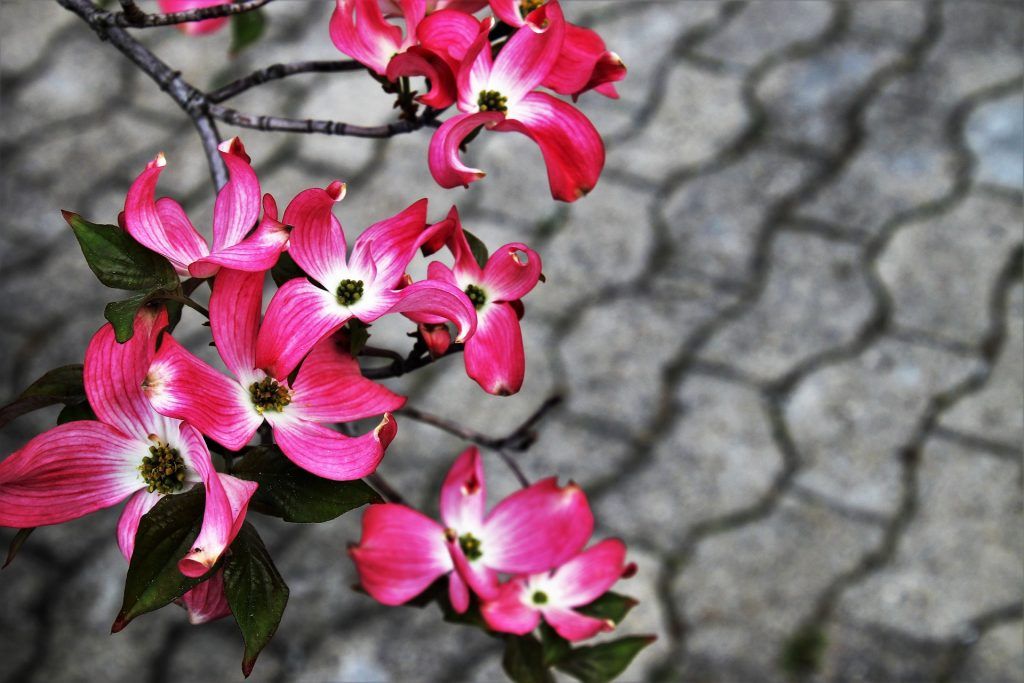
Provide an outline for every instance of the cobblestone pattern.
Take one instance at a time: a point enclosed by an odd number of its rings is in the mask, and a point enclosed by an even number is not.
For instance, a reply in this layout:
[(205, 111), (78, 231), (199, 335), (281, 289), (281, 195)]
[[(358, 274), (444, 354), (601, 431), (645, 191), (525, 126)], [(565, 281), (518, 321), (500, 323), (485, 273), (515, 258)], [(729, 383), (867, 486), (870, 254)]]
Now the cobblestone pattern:
[[(469, 155), (491, 175), (468, 191), (433, 188), (425, 169), (425, 133), (378, 141), (246, 134), (245, 139), (265, 185), (280, 198), (340, 176), (350, 184), (339, 214), (351, 233), (427, 193), (436, 217), (457, 200), (467, 225), (493, 246), (519, 238), (543, 252), (548, 280), (529, 300), (525, 329), (530, 368), (523, 392), (513, 399), (484, 398), (454, 362), (394, 384), (424, 409), (457, 414), (469, 425), (494, 434), (511, 428), (556, 388), (570, 396), (522, 463), (531, 476), (570, 475), (586, 487), (599, 513), (602, 533), (628, 538), (641, 571), (624, 589), (642, 599), (624, 630), (659, 633), (659, 641), (639, 658), (626, 680), (761, 681), (960, 681), (999, 683), (1024, 680), (1021, 643), (1021, 470), (1024, 296), (1021, 284), (1023, 10), (1018, 2), (569, 2), (568, 15), (598, 28), (632, 69), (618, 103), (587, 95), (581, 106), (608, 135), (608, 168), (595, 193), (570, 208), (550, 203), (536, 150), (519, 136), (482, 136)], [(153, 85), (58, 7), (41, 0), (6, 0), (0, 7), (3, 46), (0, 146), (4, 174), (0, 269), (0, 388), (9, 396), (50, 366), (78, 361), (109, 296), (90, 276), (57, 210), (67, 207), (99, 220), (113, 220), (134, 174), (159, 149), (171, 160), (162, 188), (207, 222), (213, 205), (199, 146), (189, 124)], [(226, 681), (236, 676), (241, 643), (228, 622), (193, 629), (174, 608), (150, 615), (117, 636), (107, 636), (125, 569), (112, 538), (116, 510), (35, 534), (0, 584), (0, 675), (11, 681)], [(477, 633), (439, 626), (435, 612), (383, 608), (348, 589), (355, 573), (343, 557), (344, 542), (358, 536), (357, 515), (321, 526), (260, 525), (293, 592), (284, 623), (253, 674), (256, 681), (491, 681), (500, 677), (496, 643)], [(215, 83), (273, 61), (334, 57), (326, 35), (327, 3), (278, 2), (270, 7), (270, 34), (260, 47), (213, 71), (227, 48), (226, 34), (192, 41), (172, 30), (147, 32), (145, 40), (195, 81)], [(256, 111), (374, 123), (389, 115), (390, 103), (366, 77), (301, 76), (247, 93), (238, 104)], [(417, 503), (434, 511), (437, 485), (460, 443), (407, 419), (381, 470)], [(12, 424), (0, 443), (9, 452), (53, 418), (45, 413)], [(515, 486), (497, 462), (487, 463), (498, 494)], [(384, 325), (377, 338), (401, 345), (403, 329)]]

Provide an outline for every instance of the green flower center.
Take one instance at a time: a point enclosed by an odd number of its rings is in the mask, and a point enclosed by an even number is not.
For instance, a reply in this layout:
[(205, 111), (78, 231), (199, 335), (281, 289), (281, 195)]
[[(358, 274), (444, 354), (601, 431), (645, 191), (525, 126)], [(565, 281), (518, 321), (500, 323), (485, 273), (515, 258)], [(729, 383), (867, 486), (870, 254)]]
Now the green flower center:
[(507, 97), (501, 95), (498, 91), (490, 90), (486, 90), (479, 93), (478, 102), (479, 110), (482, 112), (494, 111), (503, 113), (507, 111)]
[(158, 441), (156, 445), (150, 447), (149, 450), (151, 455), (144, 457), (138, 469), (146, 484), (149, 492), (158, 492), (162, 494), (168, 494), (173, 493), (181, 489), (186, 476), (186, 464), (177, 449), (171, 448), (168, 444)]
[(259, 414), (269, 410), (279, 412), (292, 401), (289, 390), (271, 377), (267, 377), (250, 385), (249, 389), (251, 398)]
[(359, 301), (364, 293), (364, 284), (362, 280), (344, 279), (339, 285), (336, 292), (337, 299), (340, 305), (349, 306)]
[(459, 543), (462, 550), (467, 559), (471, 561), (478, 559), (482, 556), (481, 542), (471, 534), (467, 533), (459, 537)]
[(469, 284), (464, 291), (477, 310), (481, 309), (487, 301), (487, 296), (483, 289), (475, 285)]
[(548, 601), (548, 596), (542, 591), (535, 591), (532, 596), (532, 601), (536, 604), (546, 604)]
[(545, 4), (547, 0), (521, 0), (520, 4), (521, 12), (524, 17), (531, 12)]

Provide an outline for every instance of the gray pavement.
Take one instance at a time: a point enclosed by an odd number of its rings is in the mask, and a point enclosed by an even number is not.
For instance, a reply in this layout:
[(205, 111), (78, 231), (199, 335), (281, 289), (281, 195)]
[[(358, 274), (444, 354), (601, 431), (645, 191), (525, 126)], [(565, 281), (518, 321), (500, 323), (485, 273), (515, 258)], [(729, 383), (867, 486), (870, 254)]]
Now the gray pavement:
[[(568, 391), (568, 404), (545, 423), (537, 446), (520, 458), (529, 475), (573, 477), (591, 494), (602, 534), (626, 538), (641, 571), (620, 589), (643, 600), (621, 629), (660, 635), (623, 679), (630, 681), (951, 681), (999, 683), (1023, 680), (1021, 472), (1024, 309), (1021, 262), (1024, 137), (1024, 11), (1018, 2), (640, 2), (567, 1), (568, 18), (596, 27), (631, 68), (619, 103), (585, 95), (580, 106), (607, 136), (608, 168), (594, 193), (571, 207), (550, 202), (538, 152), (520, 135), (482, 135), (469, 154), (490, 176), (467, 191), (441, 191), (426, 175), (426, 132), (376, 141), (242, 132), (264, 186), (283, 202), (304, 187), (346, 178), (350, 193), (337, 212), (350, 234), (426, 195), (437, 218), (458, 201), (466, 225), (493, 246), (519, 239), (542, 251), (548, 281), (526, 301), (527, 382), (516, 398), (486, 398), (452, 361), (391, 384), (424, 410), (455, 415), (471, 427), (501, 435), (556, 390)], [(160, 149), (170, 158), (160, 189), (183, 200), (198, 225), (208, 225), (213, 199), (199, 144), (187, 120), (157, 88), (58, 6), (42, 0), (4, 0), (0, 6), (2, 205), (0, 252), (0, 394), (10, 396), (51, 366), (79, 361), (111, 295), (93, 279), (57, 210), (70, 208), (98, 221), (114, 220), (133, 176)], [(0, 579), (0, 679), (26, 681), (219, 681), (236, 679), (242, 643), (230, 622), (190, 627), (175, 607), (150, 615), (111, 637), (125, 570), (113, 537), (117, 509), (37, 532)], [(497, 644), (479, 633), (441, 624), (435, 611), (382, 607), (349, 589), (356, 576), (343, 547), (358, 536), (358, 514), (321, 526), (258, 523), (292, 592), (284, 622), (252, 675), (255, 681), (489, 681), (501, 678)], [(228, 34), (192, 40), (172, 30), (148, 32), (145, 42), (197, 84), (214, 85), (271, 62), (336, 57), (326, 34), (329, 3), (281, 0), (269, 7), (270, 34), (255, 48), (223, 66)], [(309, 75), (265, 86), (236, 100), (240, 109), (374, 124), (390, 116), (390, 101), (360, 75)], [(437, 487), (460, 442), (405, 419), (381, 471), (417, 504), (436, 512)], [(14, 422), (0, 437), (0, 452), (9, 452), (52, 422), (52, 412)], [(495, 496), (516, 485), (497, 461), (487, 461)], [(378, 341), (402, 345), (404, 329), (397, 323), (373, 327)], [(193, 343), (203, 334), (191, 319)]]

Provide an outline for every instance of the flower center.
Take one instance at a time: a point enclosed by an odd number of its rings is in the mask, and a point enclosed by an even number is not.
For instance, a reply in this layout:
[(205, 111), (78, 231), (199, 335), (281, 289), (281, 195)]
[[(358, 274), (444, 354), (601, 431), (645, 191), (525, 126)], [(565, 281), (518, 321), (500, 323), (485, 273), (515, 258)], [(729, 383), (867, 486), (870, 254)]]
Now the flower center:
[(471, 561), (478, 559), (482, 556), (481, 543), (470, 532), (459, 537), (459, 543), (462, 550), (467, 559)]
[(145, 457), (138, 469), (146, 484), (149, 492), (158, 492), (162, 494), (168, 494), (181, 490), (186, 474), (186, 465), (178, 450), (161, 441), (157, 441), (156, 445), (149, 447), (150, 455)]
[(487, 296), (483, 289), (475, 285), (469, 284), (464, 291), (477, 310), (481, 309), (487, 301)]
[(548, 596), (542, 591), (535, 591), (532, 596), (532, 601), (536, 604), (546, 604), (548, 601)]
[(271, 377), (267, 377), (250, 385), (249, 389), (251, 398), (256, 408), (257, 412), (261, 414), (265, 411), (272, 411), (281, 412), (291, 401), (290, 391)]
[(521, 0), (520, 3), (521, 12), (524, 17), (531, 12), (537, 9), (545, 4), (546, 0)]
[(349, 306), (359, 301), (364, 293), (364, 284), (362, 280), (344, 279), (339, 285), (336, 292), (337, 299), (340, 305)]
[(484, 90), (479, 93), (478, 102), (480, 112), (494, 111), (503, 113), (507, 111), (507, 97), (501, 95), (498, 91), (490, 90)]

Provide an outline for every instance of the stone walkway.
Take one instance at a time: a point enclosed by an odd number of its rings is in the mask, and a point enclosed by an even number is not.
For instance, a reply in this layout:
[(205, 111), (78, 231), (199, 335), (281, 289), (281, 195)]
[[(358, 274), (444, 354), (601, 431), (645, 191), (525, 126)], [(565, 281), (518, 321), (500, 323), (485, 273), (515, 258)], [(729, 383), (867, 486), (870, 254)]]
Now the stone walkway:
[[(555, 473), (583, 483), (598, 511), (602, 534), (627, 538), (641, 572), (621, 589), (643, 600), (622, 630), (660, 634), (624, 680), (753, 682), (778, 680), (1011, 682), (1023, 680), (1021, 472), (1024, 294), (1021, 284), (1024, 12), (1018, 2), (570, 2), (568, 17), (598, 28), (631, 69), (618, 103), (587, 95), (581, 105), (607, 136), (608, 168), (593, 195), (570, 207), (551, 203), (536, 149), (520, 136), (482, 136), (469, 154), (490, 176), (467, 192), (433, 187), (425, 168), (426, 133), (375, 141), (245, 134), (263, 185), (284, 202), (301, 188), (344, 177), (350, 193), (337, 212), (351, 234), (427, 194), (437, 219), (457, 200), (467, 226), (493, 246), (521, 238), (542, 252), (548, 281), (527, 299), (528, 382), (515, 399), (485, 398), (453, 362), (394, 384), (423, 409), (460, 416), (466, 424), (497, 435), (512, 428), (554, 390), (568, 391), (568, 404), (545, 424), (539, 443), (521, 460), (532, 478)], [(110, 294), (94, 281), (57, 209), (70, 208), (100, 222), (114, 220), (132, 178), (159, 149), (171, 160), (161, 187), (207, 225), (213, 202), (200, 148), (188, 122), (155, 86), (53, 3), (40, 0), (5, 0), (0, 7), (2, 34), (0, 298), (0, 388), (9, 397), (50, 366), (79, 361)], [(191, 628), (175, 608), (149, 615), (116, 636), (108, 635), (126, 571), (113, 539), (117, 509), (37, 532), (0, 581), (0, 675), (10, 681), (219, 681), (236, 679), (242, 643), (230, 622)], [(254, 672), (255, 681), (499, 681), (497, 644), (479, 633), (440, 625), (436, 612), (382, 607), (349, 590), (355, 575), (343, 547), (358, 536), (357, 514), (324, 526), (259, 524), (292, 591), (284, 623)], [(172, 30), (146, 33), (147, 43), (198, 84), (215, 84), (271, 62), (336, 57), (326, 35), (327, 3), (281, 0), (270, 7), (270, 35), (257, 47), (221, 68), (228, 35), (192, 40)], [(371, 124), (386, 120), (391, 103), (367, 77), (319, 74), (288, 79), (238, 98), (241, 109)], [(461, 443), (405, 419), (381, 471), (418, 504), (435, 511), (437, 485)], [(53, 421), (49, 413), (17, 421), (0, 438), (4, 454)], [(496, 495), (515, 486), (496, 460), (487, 462)], [(377, 339), (402, 345), (404, 329), (383, 325)]]

